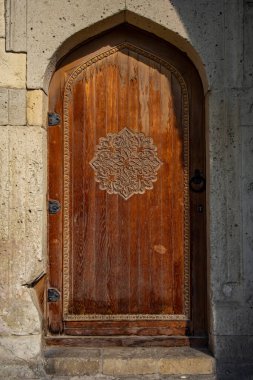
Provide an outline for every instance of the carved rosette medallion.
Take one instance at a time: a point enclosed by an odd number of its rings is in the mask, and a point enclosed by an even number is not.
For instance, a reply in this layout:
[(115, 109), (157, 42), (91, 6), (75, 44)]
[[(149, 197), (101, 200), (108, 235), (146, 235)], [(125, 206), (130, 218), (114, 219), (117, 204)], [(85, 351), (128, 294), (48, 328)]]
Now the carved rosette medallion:
[(153, 142), (152, 138), (146, 137), (144, 133), (134, 132), (127, 128), (123, 128), (119, 133), (110, 133), (105, 137), (99, 139), (99, 143), (96, 147), (95, 157), (89, 162), (95, 172), (95, 179), (99, 184), (99, 188), (106, 191), (110, 194), (118, 194), (126, 200), (135, 194), (142, 194), (147, 190), (153, 189), (153, 184), (157, 179), (157, 173), (162, 163), (157, 155), (157, 149)]

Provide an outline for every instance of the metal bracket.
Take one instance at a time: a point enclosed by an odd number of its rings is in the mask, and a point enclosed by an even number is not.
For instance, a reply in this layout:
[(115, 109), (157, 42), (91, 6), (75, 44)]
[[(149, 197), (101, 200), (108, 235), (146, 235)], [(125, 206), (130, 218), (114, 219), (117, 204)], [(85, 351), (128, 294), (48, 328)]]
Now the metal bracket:
[(48, 202), (48, 206), (49, 214), (55, 214), (59, 212), (61, 208), (61, 204), (60, 203), (58, 200), (49, 200)]
[(52, 126), (59, 125), (61, 121), (60, 116), (59, 114), (55, 113), (48, 113), (48, 126)]
[(58, 290), (53, 288), (49, 288), (48, 291), (48, 296), (47, 298), (48, 302), (55, 302), (59, 301), (60, 297), (60, 294)]

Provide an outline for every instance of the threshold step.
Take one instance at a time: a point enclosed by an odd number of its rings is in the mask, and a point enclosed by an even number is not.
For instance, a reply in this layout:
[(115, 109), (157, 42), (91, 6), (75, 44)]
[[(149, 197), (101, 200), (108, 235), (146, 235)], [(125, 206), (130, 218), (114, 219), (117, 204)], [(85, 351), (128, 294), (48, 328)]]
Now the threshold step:
[(47, 374), (57, 376), (69, 376), (100, 375), (101, 379), (105, 376), (117, 377), (138, 376), (147, 376), (156, 375), (156, 377), (162, 379), (164, 375), (181, 376), (178, 378), (192, 378), (188, 376), (197, 376), (208, 375), (212, 380), (215, 373), (215, 360), (208, 350), (188, 347), (175, 347), (171, 348), (163, 347), (134, 347), (99, 348), (54, 347), (46, 349), (45, 354), (46, 370)]

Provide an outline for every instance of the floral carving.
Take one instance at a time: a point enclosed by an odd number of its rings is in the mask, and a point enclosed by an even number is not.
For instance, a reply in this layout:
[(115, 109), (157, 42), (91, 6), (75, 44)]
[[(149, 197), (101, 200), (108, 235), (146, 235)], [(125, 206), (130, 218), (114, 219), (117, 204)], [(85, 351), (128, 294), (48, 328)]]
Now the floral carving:
[(126, 200), (135, 194), (142, 194), (147, 190), (153, 189), (153, 184), (157, 179), (157, 172), (162, 163), (157, 155), (157, 149), (153, 142), (152, 138), (146, 137), (144, 133), (134, 132), (127, 128), (123, 128), (119, 133), (110, 133), (105, 137), (99, 139), (99, 143), (96, 147), (96, 152), (94, 158), (89, 162), (95, 172), (95, 179), (99, 184), (99, 188), (106, 191), (110, 194), (118, 194)]

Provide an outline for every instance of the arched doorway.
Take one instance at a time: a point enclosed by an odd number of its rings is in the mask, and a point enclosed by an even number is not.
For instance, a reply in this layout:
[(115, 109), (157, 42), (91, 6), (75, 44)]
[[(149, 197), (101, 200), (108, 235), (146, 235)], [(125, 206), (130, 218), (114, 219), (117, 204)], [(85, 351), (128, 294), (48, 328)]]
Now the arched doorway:
[(87, 336), (162, 336), (178, 345), (200, 337), (205, 338), (207, 334), (206, 317), (206, 247), (204, 106), (202, 85), (196, 69), (186, 55), (166, 42), (130, 26), (122, 25), (89, 41), (67, 56), (60, 64), (51, 81), (49, 95), (49, 109), (52, 121), (48, 131), (49, 167), (49, 257), (48, 306), (47, 310), (48, 332), (52, 334)]

